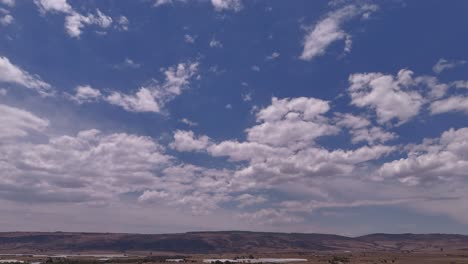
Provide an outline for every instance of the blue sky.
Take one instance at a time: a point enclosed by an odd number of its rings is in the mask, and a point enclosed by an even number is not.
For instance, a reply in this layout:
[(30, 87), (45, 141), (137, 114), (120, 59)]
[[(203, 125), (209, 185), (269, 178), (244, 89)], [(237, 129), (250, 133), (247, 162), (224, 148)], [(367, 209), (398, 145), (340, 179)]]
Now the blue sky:
[(332, 233), (356, 235), (378, 232), (424, 232), (465, 233), (468, 225), (468, 75), (468, 32), (465, 1), (345, 1), (145, 0), (132, 1), (0, 0), (0, 192), (0, 230), (83, 231), (158, 233), (203, 230), (243, 230)]

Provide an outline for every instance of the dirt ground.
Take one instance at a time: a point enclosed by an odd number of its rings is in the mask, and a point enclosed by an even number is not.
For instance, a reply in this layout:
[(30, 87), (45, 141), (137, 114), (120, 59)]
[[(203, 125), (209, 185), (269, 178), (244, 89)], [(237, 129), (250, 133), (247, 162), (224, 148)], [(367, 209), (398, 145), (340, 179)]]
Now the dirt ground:
[[(359, 263), (376, 264), (388, 263), (403, 264), (468, 264), (468, 251), (454, 251), (452, 252), (428, 251), (426, 252), (354, 252), (338, 253), (334, 252), (322, 253), (301, 253), (279, 254), (272, 253), (250, 254), (257, 258), (265, 258), (269, 257), (276, 258), (296, 258), (307, 259), (307, 262), (296, 262), (292, 264), (355, 264)], [(80, 257), (76, 258), (54, 259), (52, 263), (61, 264), (65, 264), (69, 263), (78, 264), (109, 264), (113, 263), (120, 264), (148, 264), (159, 263), (174, 264), (174, 262), (165, 262), (161, 258), (161, 261), (149, 260), (146, 256), (129, 256), (128, 258), (110, 259), (107, 260), (95, 258), (86, 258)], [(203, 259), (214, 258), (231, 258), (242, 257), (241, 255), (225, 254), (217, 255), (196, 255), (186, 256), (188, 260), (184, 263), (203, 263)], [(16, 257), (14, 259), (25, 261), (26, 263), (39, 262), (45, 262), (48, 258)], [(0, 259), (12, 259), (12, 257), (1, 256)]]

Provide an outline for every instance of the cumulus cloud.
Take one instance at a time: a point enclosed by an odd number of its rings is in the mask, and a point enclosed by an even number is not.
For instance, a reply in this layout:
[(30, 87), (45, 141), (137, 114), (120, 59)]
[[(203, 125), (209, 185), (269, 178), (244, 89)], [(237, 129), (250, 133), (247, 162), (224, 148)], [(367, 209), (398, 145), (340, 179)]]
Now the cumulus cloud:
[(450, 112), (463, 112), (468, 115), (468, 97), (464, 96), (452, 96), (445, 99), (435, 101), (431, 103), (430, 108), (431, 114), (438, 114)]
[(225, 11), (229, 10), (237, 12), (241, 10), (243, 8), (242, 1), (240, 0), (211, 0), (211, 2), (213, 6), (216, 11)]
[(10, 138), (23, 137), (27, 136), (31, 132), (40, 132), (47, 128), (50, 122), (46, 119), (41, 118), (35, 115), (30, 112), (17, 108), (1, 104), (0, 103), (0, 140), (4, 140)]
[(468, 89), (468, 81), (462, 80), (458, 80), (460, 81), (456, 81), (452, 82), (452, 86), (457, 87), (455, 88), (459, 88)]
[[(152, 138), (128, 133), (105, 133), (95, 129), (82, 130), (71, 135), (48, 135), (44, 133), (50, 122), (24, 110), (0, 104), (0, 169), (3, 173), (0, 182), (0, 199), (18, 202), (92, 204), (107, 205), (118, 201), (120, 195), (134, 194), (134, 200), (143, 203), (160, 203), (201, 214), (217, 209), (224, 201), (235, 201), (237, 195), (231, 194), (242, 191), (241, 183), (234, 183), (232, 175), (229, 170), (200, 167), (184, 163), (167, 154), (165, 147)], [(38, 141), (33, 138), (26, 138), (32, 131), (47, 139)]]
[(46, 143), (38, 144), (24, 142), (0, 146), (2, 159), (0, 166), (5, 173), (0, 181), (0, 185), (3, 190), (0, 195), (3, 199), (18, 200), (33, 199), (37, 202), (43, 201), (72, 202), (111, 201), (117, 194), (137, 190), (142, 190), (156, 183), (152, 173), (163, 167), (169, 163), (170, 158), (163, 153), (164, 149), (150, 138), (121, 133), (103, 134), (94, 129), (79, 132), (76, 136), (61, 136), (51, 137)]
[(114, 105), (120, 106), (126, 110), (132, 112), (161, 112), (161, 107), (156, 100), (152, 90), (152, 88), (141, 87), (134, 95), (129, 95), (118, 92), (113, 92), (108, 96), (106, 97), (106, 101)]
[(43, 81), (39, 76), (31, 74), (18, 66), (13, 64), (7, 57), (0, 56), (0, 82), (7, 83), (16, 84), (28, 88), (32, 89), (36, 91), (40, 94), (45, 96), (47, 95), (51, 95), (52, 93), (51, 85)]
[(406, 158), (392, 161), (385, 163), (379, 168), (377, 176), (381, 178), (397, 178), (400, 182), (411, 185), (416, 185), (425, 182), (432, 182), (434, 181), (441, 182), (449, 180), (454, 181), (458, 178), (466, 177), (466, 173), (468, 170), (468, 128), (452, 129), (445, 131), (440, 138), (424, 140), (422, 144), (411, 146)]
[(194, 133), (191, 131), (187, 131), (177, 130), (174, 134), (174, 141), (169, 145), (173, 148), (179, 151), (196, 151), (205, 150), (210, 144), (210, 139), (206, 136), (195, 137)]
[(314, 139), (321, 136), (336, 134), (339, 130), (332, 125), (328, 124), (326, 120), (322, 115), (330, 109), (328, 102), (318, 99), (312, 98), (300, 97), (291, 99), (287, 98), (283, 99), (273, 98), (270, 106), (260, 110), (257, 114), (257, 121), (261, 123), (248, 129), (247, 130), (247, 137), (249, 141), (257, 142), (275, 146), (295, 145), (299, 146), (312, 144)]
[(98, 8), (96, 11), (96, 15), (93, 14), (83, 15), (76, 12), (72, 12), (66, 17), (65, 22), (65, 27), (70, 37), (79, 38), (85, 25), (96, 25), (102, 28), (108, 28), (112, 23), (112, 18), (103, 14)]
[(396, 76), (388, 75), (380, 73), (362, 73), (352, 74), (349, 78), (350, 87), (348, 89), (352, 104), (358, 107), (368, 107), (376, 112), (378, 122), (382, 124), (391, 122), (396, 119), (400, 125), (408, 121), (419, 113), (423, 105), (429, 101), (442, 97), (446, 92), (449, 86), (439, 82), (435, 77), (425, 76), (413, 77), (413, 72), (405, 69), (399, 71)]
[(352, 44), (351, 35), (343, 30), (343, 24), (355, 18), (362, 17), (363, 19), (367, 18), (370, 14), (378, 9), (378, 5), (363, 4), (365, 5), (348, 5), (329, 13), (312, 27), (310, 29), (305, 37), (303, 45), (304, 47), (300, 58), (304, 60), (309, 61), (324, 54), (327, 48), (333, 43), (339, 40), (345, 40), (345, 51), (349, 52)]
[[(34, 0), (34, 2), (38, 7), (40, 12), (44, 15), (47, 13), (61, 13), (66, 15), (65, 22), (65, 28), (67, 32), (70, 37), (79, 38), (82, 33), (83, 28), (88, 25), (95, 25), (105, 29), (106, 28), (110, 27), (113, 21), (111, 17), (104, 14), (98, 9), (96, 9), (96, 14), (90, 14), (84, 15), (80, 13), (73, 9), (71, 5), (65, 0)], [(121, 16), (117, 22), (122, 26), (122, 22), (125, 24)], [(128, 19), (126, 22), (128, 23)]]
[(156, 83), (146, 87), (142, 87), (133, 95), (126, 94), (114, 91), (104, 99), (111, 104), (117, 105), (123, 107), (125, 110), (133, 112), (161, 112), (165, 104), (173, 99), (182, 93), (184, 89), (186, 89), (190, 83), (191, 78), (195, 76), (198, 70), (198, 63), (182, 63), (164, 70), (165, 80), (161, 83)]
[(118, 18), (117, 22), (118, 26), (117, 27), (118, 29), (124, 31), (128, 31), (128, 27), (130, 23), (127, 17), (122, 15)]
[(162, 181), (159, 186), (154, 186), (153, 189), (147, 189), (139, 198), (139, 202), (150, 203), (166, 203), (172, 206), (187, 208), (196, 214), (205, 214), (218, 208), (221, 203), (234, 200), (230, 193), (238, 191), (242, 189), (237, 185), (232, 183), (232, 177), (228, 170), (212, 169), (186, 164), (174, 166), (168, 167), (162, 171)]
[[(183, 92), (189, 85), (191, 80), (196, 74), (198, 70), (198, 63), (181, 63), (177, 65), (163, 70), (165, 78), (163, 82), (154, 81), (149, 85), (141, 87), (133, 94), (128, 94), (117, 91), (110, 91), (103, 93), (99, 90), (88, 85), (75, 87), (75, 94), (67, 97), (78, 103), (104, 101), (114, 105), (119, 106), (128, 111), (133, 112), (162, 112), (166, 103), (172, 100)], [(131, 67), (137, 65), (132, 61), (127, 59), (125, 63)]]
[(466, 63), (466, 61), (464, 60), (454, 61), (456, 60), (450, 61), (446, 59), (442, 58), (438, 60), (438, 61), (432, 68), (434, 73), (439, 74), (446, 70), (462, 65)]
[(359, 116), (354, 115), (347, 113), (348, 114), (337, 113), (335, 119), (338, 126), (349, 129), (349, 133), (351, 134), (351, 142), (355, 144), (361, 142), (366, 142), (371, 145), (378, 143), (384, 143), (390, 140), (397, 138), (397, 136), (395, 133), (386, 131), (380, 127), (372, 126), (370, 121), (366, 118)]
[(227, 157), (230, 162), (241, 162), (246, 165), (238, 168), (234, 173), (234, 178), (243, 183), (245, 188), (252, 189), (273, 188), (282, 182), (293, 181), (305, 181), (323, 177), (338, 177), (354, 173), (358, 165), (378, 159), (394, 151), (395, 147), (381, 145), (365, 146), (351, 150), (336, 149), (328, 150), (316, 144), (315, 139), (336, 134), (339, 130), (324, 114), (329, 111), (328, 102), (314, 98), (299, 97), (282, 99), (274, 98), (269, 106), (259, 110), (256, 115), (258, 124), (246, 129), (246, 141), (229, 140), (216, 142), (204, 136), (196, 136), (192, 133), (185, 132), (183, 139), (187, 141), (187, 148), (179, 151), (203, 151), (215, 157)]
[(49, 12), (68, 13), (72, 12), (72, 7), (68, 4), (67, 0), (34, 0), (34, 2), (38, 7), (41, 13), (45, 14), (45, 13)]
[(71, 96), (71, 99), (81, 104), (82, 103), (95, 101), (100, 99), (102, 95), (100, 91), (88, 85), (83, 85), (85, 86), (77, 86), (75, 89), (75, 95)]

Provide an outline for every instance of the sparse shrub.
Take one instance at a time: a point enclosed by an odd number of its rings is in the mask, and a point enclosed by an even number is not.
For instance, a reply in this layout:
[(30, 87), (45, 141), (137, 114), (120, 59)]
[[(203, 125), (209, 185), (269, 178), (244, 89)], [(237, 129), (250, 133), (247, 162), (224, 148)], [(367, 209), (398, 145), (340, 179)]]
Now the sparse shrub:
[(340, 264), (349, 263), (350, 261), (349, 257), (343, 256), (332, 256), (334, 257), (330, 260), (329, 261), (330, 264)]

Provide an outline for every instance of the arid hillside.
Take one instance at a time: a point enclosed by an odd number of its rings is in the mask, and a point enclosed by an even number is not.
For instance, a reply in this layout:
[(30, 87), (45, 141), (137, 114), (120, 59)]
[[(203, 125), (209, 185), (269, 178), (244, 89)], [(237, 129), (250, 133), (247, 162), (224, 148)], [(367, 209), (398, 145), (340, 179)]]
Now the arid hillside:
[(52, 233), (32, 232), (20, 232), (0, 233), (0, 253), (7, 253), (50, 254), (55, 253), (108, 252), (122, 253), (133, 252), (161, 252), (191, 254), (268, 252), (289, 252), (344, 251), (392, 251), (455, 250), (463, 250), (468, 249), (468, 236), (458, 235), (432, 234), (425, 235), (405, 234), (394, 235), (388, 234), (375, 234), (358, 237), (348, 237), (335, 235), (319, 234), (245, 232), (239, 231), (226, 231), (224, 232), (197, 232), (174, 234), (124, 234), (102, 233), (79, 233), (57, 232)]

